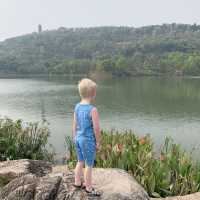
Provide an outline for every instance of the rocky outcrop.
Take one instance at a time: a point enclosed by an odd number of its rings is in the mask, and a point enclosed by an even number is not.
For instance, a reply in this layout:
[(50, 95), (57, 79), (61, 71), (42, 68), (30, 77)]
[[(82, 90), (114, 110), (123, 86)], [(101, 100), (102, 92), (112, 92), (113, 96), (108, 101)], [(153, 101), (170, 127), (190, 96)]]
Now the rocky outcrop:
[(26, 174), (35, 174), (35, 175), (40, 177), (45, 175), (51, 172), (52, 170), (52, 164), (49, 162), (48, 162), (36, 160), (21, 159), (23, 160), (18, 160), (10, 161), (0, 162), (0, 177), (5, 178), (9, 181)]
[(200, 192), (198, 192), (193, 194), (182, 196), (169, 197), (165, 198), (158, 198), (154, 199), (156, 198), (151, 198), (151, 200), (200, 200)]
[(149, 199), (147, 194), (145, 190), (139, 185), (133, 177), (123, 170), (117, 169), (97, 169), (99, 168), (93, 170), (93, 185), (103, 191), (103, 199), (109, 200), (110, 199), (125, 199), (129, 200), (130, 199), (143, 200), (147, 200)]
[[(73, 187), (74, 177), (74, 173), (67, 168), (67, 166), (52, 166), (49, 162), (28, 160), (19, 160), (15, 161), (8, 161), (0, 163), (0, 178), (8, 179), (10, 182), (1, 189), (0, 196), (0, 200), (96, 200), (94, 199), (103, 200), (149, 200), (148, 196), (144, 189), (134, 180), (134, 178), (124, 171), (117, 169), (103, 169), (95, 168), (93, 171), (93, 185), (97, 188), (102, 192), (102, 196), (98, 198), (90, 197), (82, 190), (77, 190)], [(200, 193), (195, 193), (193, 194), (184, 196), (180, 196), (156, 199), (157, 200), (200, 200)], [(155, 197), (150, 199), (155, 200)]]
[[(5, 166), (0, 170), (4, 177), (6, 173), (11, 177), (16, 178), (11, 181), (5, 186), (3, 188), (0, 194), (0, 199), (3, 200), (70, 200), (89, 200), (93, 199), (106, 200), (150, 200), (147, 194), (145, 191), (129, 174), (122, 170), (116, 169), (94, 169), (93, 174), (93, 185), (97, 188), (102, 192), (102, 196), (94, 198), (95, 197), (90, 197), (82, 190), (78, 190), (73, 187), (74, 177), (74, 173), (66, 168), (62, 166), (58, 167), (54, 167), (51, 173), (46, 173), (50, 168), (48, 162), (42, 166), (47, 166), (47, 170), (42, 169), (38, 164), (38, 173), (35, 167), (36, 160), (35, 162), (24, 160), (19, 161), (13, 161), (17, 166), (9, 168), (12, 172), (12, 177), (9, 173), (9, 170), (6, 170), (6, 165), (11, 166), (12, 161), (6, 163), (1, 163), (1, 167)], [(21, 166), (22, 168), (18, 167)]]

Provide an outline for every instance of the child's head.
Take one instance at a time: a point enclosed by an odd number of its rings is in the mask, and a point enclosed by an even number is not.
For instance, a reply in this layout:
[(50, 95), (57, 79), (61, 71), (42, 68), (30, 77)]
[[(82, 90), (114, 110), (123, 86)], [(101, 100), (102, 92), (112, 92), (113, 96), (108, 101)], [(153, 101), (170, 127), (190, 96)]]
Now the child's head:
[(89, 79), (85, 78), (81, 80), (78, 85), (79, 93), (82, 99), (86, 99), (93, 100), (95, 98), (96, 94), (96, 83), (93, 81)]

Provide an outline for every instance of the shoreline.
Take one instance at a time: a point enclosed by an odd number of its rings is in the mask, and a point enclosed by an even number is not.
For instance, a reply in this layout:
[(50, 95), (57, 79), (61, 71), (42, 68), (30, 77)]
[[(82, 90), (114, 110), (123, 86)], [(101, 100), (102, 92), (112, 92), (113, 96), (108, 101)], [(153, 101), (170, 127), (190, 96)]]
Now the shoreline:
[[(85, 77), (98, 76), (98, 72), (97, 74), (90, 73), (92, 74), (44, 74), (26, 74), (8, 73), (1, 73), (0, 71), (0, 78), (32, 78), (36, 77), (40, 78), (51, 77), (67, 77), (72, 78), (81, 77)], [(107, 79), (112, 78), (116, 79), (117, 78), (121, 79), (122, 78), (139, 78), (148, 77), (169, 78), (185, 78), (196, 79), (200, 79), (200, 75), (196, 76), (190, 75), (180, 75), (162, 74), (144, 74), (126, 75), (128, 76), (124, 75), (121, 76), (113, 75), (112, 74), (106, 77)], [(100, 77), (101, 80), (101, 73), (100, 76), (98, 78)]]

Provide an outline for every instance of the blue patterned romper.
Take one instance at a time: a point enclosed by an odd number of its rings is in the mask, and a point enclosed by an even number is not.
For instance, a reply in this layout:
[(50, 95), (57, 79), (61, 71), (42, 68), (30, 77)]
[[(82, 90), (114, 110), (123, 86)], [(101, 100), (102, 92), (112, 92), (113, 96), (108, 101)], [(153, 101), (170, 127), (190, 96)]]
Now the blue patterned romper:
[(85, 161), (85, 164), (90, 167), (92, 167), (94, 163), (95, 156), (96, 150), (96, 145), (95, 136), (94, 134), (92, 120), (90, 114), (93, 107), (94, 109), (94, 106), (90, 104), (84, 104), (78, 103), (75, 108), (76, 123), (76, 127), (75, 144), (77, 157), (78, 161)]

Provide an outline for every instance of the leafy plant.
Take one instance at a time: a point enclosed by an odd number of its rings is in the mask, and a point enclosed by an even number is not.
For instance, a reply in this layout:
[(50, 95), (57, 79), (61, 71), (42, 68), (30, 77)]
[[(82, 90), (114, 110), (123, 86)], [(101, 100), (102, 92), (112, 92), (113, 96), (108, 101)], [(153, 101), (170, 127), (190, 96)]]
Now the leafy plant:
[(6, 160), (21, 159), (25, 158), (29, 159), (48, 160), (53, 160), (53, 156), (54, 156), (53, 150), (49, 151), (51, 150), (47, 147), (48, 142), (48, 138), (50, 134), (49, 130), (46, 125), (45, 123), (40, 124), (38, 123), (24, 123), (20, 120), (14, 121), (10, 119), (6, 118), (2, 118), (4, 119), (0, 119), (0, 159), (1, 161)]
[[(192, 159), (192, 155), (184, 151), (179, 145), (174, 143), (172, 139), (166, 138), (164, 143), (161, 147), (160, 152), (154, 152), (152, 140), (149, 135), (142, 137), (138, 137), (131, 130), (122, 132), (114, 131), (102, 131), (101, 135), (101, 147), (97, 153), (96, 158), (96, 167), (111, 168), (120, 168), (125, 170), (134, 176), (139, 183), (143, 186), (151, 197), (162, 197), (189, 194), (200, 190), (200, 165)], [(68, 160), (70, 167), (74, 167), (76, 163), (75, 147), (71, 138), (67, 136), (67, 143), (70, 156)]]

